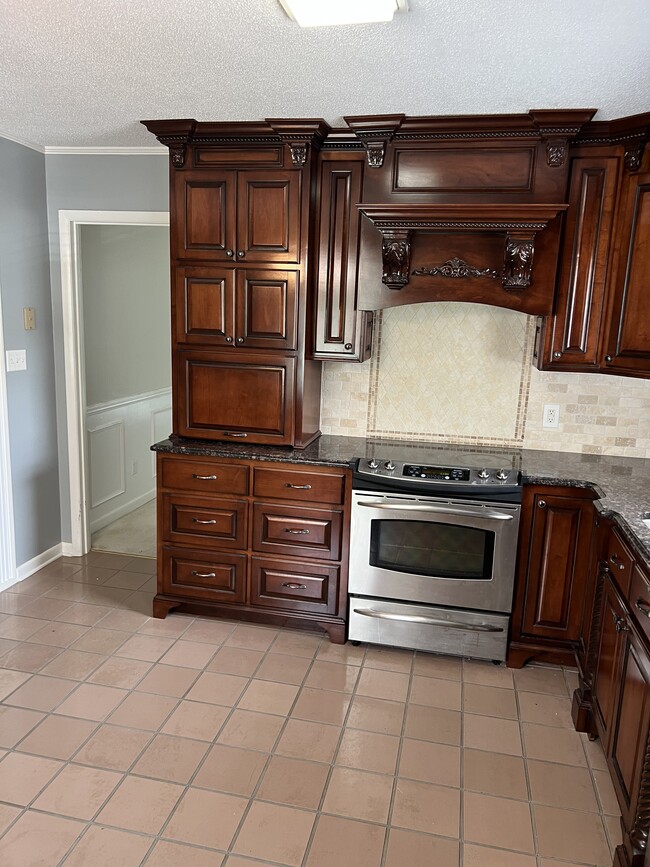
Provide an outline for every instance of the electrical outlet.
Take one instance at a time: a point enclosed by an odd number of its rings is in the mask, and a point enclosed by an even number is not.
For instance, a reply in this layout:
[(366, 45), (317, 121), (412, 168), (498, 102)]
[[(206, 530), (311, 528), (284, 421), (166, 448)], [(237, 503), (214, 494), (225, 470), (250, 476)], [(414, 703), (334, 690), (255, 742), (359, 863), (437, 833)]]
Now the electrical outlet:
[(26, 370), (27, 366), (26, 359), (26, 350), (6, 350), (6, 368), (7, 372)]
[(556, 404), (545, 404), (543, 410), (543, 422), (542, 424), (543, 428), (558, 428), (559, 424), (560, 406)]

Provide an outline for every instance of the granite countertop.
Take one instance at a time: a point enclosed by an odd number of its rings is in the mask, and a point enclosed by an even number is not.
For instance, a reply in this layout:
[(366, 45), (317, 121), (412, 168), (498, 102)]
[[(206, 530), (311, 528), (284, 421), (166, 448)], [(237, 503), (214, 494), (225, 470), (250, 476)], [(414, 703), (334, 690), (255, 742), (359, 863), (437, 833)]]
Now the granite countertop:
[(639, 559), (650, 571), (650, 527), (643, 522), (643, 513), (650, 511), (650, 459), (608, 456), (538, 450), (449, 445), (423, 442), (324, 435), (304, 449), (171, 438), (151, 446), (154, 451), (177, 454), (224, 457), (327, 466), (349, 466), (356, 457), (373, 457), (422, 463), (462, 465), (467, 463), (511, 467), (521, 470), (524, 483), (590, 488), (598, 495), (597, 508), (615, 522)]

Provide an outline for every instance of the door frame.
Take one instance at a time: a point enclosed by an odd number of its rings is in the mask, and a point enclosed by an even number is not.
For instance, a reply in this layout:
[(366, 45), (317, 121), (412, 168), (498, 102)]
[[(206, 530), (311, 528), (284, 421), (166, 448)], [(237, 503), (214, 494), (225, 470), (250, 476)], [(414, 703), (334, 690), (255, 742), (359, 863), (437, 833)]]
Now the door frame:
[(59, 210), (59, 226), (62, 302), (66, 411), (69, 474), (71, 542), (63, 542), (63, 554), (70, 556), (80, 556), (90, 551), (90, 531), (88, 517), (89, 490), (88, 453), (85, 426), (86, 407), (82, 293), (79, 248), (81, 225), (150, 226), (169, 226), (169, 213), (153, 211), (123, 211)]
[(9, 435), (8, 404), (3, 323), (2, 312), (2, 301), (0, 292), (0, 589), (4, 589), (17, 581), (17, 573), (15, 543), (15, 534), (11, 464)]

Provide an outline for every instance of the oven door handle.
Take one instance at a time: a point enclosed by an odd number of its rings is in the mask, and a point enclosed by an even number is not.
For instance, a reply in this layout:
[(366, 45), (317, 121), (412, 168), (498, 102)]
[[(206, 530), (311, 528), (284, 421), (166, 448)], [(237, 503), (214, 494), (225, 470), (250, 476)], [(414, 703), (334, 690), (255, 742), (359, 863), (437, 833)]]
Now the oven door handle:
[(428, 512), (438, 514), (505, 521), (509, 521), (513, 520), (513, 515), (499, 512), (492, 512), (475, 510), (463, 508), (457, 509), (431, 505), (401, 504), (376, 503), (372, 502), (357, 501), (357, 505), (382, 510), (398, 510), (416, 512)]
[(437, 618), (411, 614), (401, 614), (379, 611), (372, 609), (358, 609), (354, 608), (353, 612), (360, 615), (373, 618), (412, 623), (425, 624), (476, 632), (491, 633), (504, 632), (504, 628), (483, 624), (471, 624), (455, 621), (449, 621)]

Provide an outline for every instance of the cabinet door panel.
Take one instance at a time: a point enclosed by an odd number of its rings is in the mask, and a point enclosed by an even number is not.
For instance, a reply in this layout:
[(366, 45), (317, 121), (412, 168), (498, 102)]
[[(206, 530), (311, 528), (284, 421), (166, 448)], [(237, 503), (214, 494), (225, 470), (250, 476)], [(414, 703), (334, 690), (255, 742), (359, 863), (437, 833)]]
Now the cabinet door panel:
[(237, 274), (236, 301), (236, 346), (270, 349), (295, 350), (297, 343), (298, 272), (288, 271), (238, 269)]
[(177, 431), (182, 436), (215, 439), (244, 440), (248, 442), (290, 444), (293, 436), (293, 399), (295, 368), (295, 359), (291, 357), (269, 358), (236, 352), (222, 354), (181, 350), (178, 354)]
[(174, 280), (173, 317), (176, 342), (189, 344), (228, 345), (234, 342), (234, 270), (226, 268), (181, 267), (175, 270)]
[(600, 617), (600, 632), (593, 688), (593, 697), (597, 723), (604, 747), (608, 744), (620, 671), (620, 639), (619, 624), (624, 621), (624, 611), (609, 577), (605, 576), (605, 580)]
[(300, 242), (300, 171), (287, 172), (240, 172), (238, 176), (237, 237), (237, 261), (299, 262)]
[(233, 257), (235, 242), (235, 213), (236, 201), (234, 172), (211, 172), (208, 179), (203, 171), (182, 171), (174, 174), (176, 241), (174, 253), (177, 258), (210, 260), (215, 259), (228, 260)]
[(202, 599), (223, 602), (242, 603), (245, 598), (246, 576), (246, 555), (213, 551), (202, 551), (194, 549), (171, 548), (163, 547), (162, 552), (162, 575), (159, 581), (159, 590), (163, 593), (185, 597), (189, 599)]
[(251, 563), (251, 604), (267, 607), (328, 613), (336, 614), (339, 574), (339, 567), (324, 564), (291, 560), (252, 557)]

